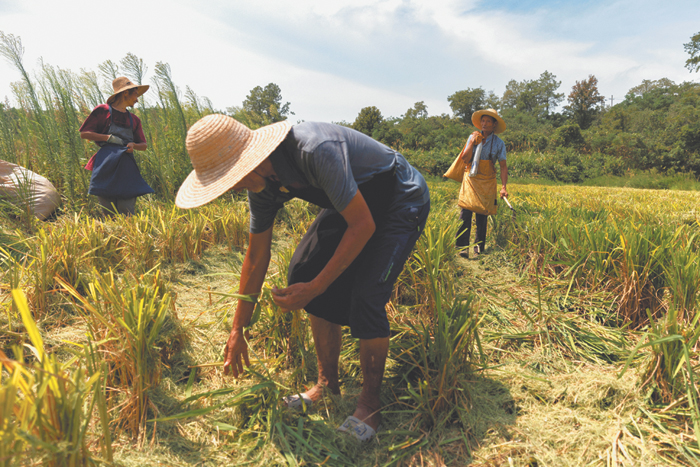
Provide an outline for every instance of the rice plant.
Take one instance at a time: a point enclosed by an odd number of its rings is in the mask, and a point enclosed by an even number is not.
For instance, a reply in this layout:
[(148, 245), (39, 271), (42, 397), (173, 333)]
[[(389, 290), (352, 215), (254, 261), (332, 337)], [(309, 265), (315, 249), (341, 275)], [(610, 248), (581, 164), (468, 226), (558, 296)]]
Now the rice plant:
[(474, 306), (473, 296), (455, 297), (450, 302), (439, 296), (435, 307), (434, 323), (422, 322), (416, 325), (409, 325), (408, 329), (394, 338), (392, 344), (392, 358), (400, 364), (397, 371), (406, 385), (407, 394), (399, 399), (421, 418), (426, 427), (431, 429), (443, 427), (452, 420), (461, 418), (460, 411), (469, 411), (470, 399), (468, 387), (468, 377), (478, 356), (479, 341), (478, 332), (480, 317)]
[(155, 209), (150, 212), (152, 219), (145, 219), (146, 225), (155, 230), (156, 240), (156, 247), (163, 261), (183, 261), (199, 259), (206, 245), (210, 230), (208, 226), (207, 219), (196, 211), (186, 212), (180, 211), (173, 206), (168, 209)]
[(695, 237), (688, 240), (687, 227), (662, 228), (650, 223), (632, 223), (618, 219), (600, 211), (588, 211), (578, 208), (547, 210), (546, 206), (526, 206), (523, 210), (536, 215), (522, 221), (520, 238), (511, 247), (522, 256), (530, 258), (528, 269), (532, 274), (541, 274), (566, 279), (579, 288), (593, 290), (602, 289), (616, 297), (620, 322), (630, 322), (637, 328), (647, 323), (647, 309), (656, 317), (661, 316), (667, 306), (663, 296), (666, 290), (675, 290), (697, 282), (680, 272), (686, 270), (692, 274), (694, 253), (697, 249)]
[(538, 295), (534, 297), (514, 296), (508, 293), (508, 298), (499, 297), (494, 293), (485, 293), (484, 301), (499, 310), (499, 316), (485, 318), (488, 323), (499, 322), (498, 331), (484, 330), (484, 341), (496, 344), (500, 348), (508, 348), (512, 346), (517, 349), (524, 345), (542, 349), (544, 353), (560, 357), (564, 355), (572, 359), (597, 363), (613, 363), (624, 359), (628, 354), (628, 332), (624, 327), (602, 327), (590, 318), (594, 314), (586, 311), (586, 307), (568, 297), (559, 295), (547, 296), (538, 286)]
[(700, 310), (700, 228), (693, 232), (689, 226), (680, 226), (674, 234), (670, 243), (672, 247), (668, 249), (666, 259), (663, 264), (665, 279), (665, 283), (671, 297), (671, 307), (677, 310), (679, 321), (690, 321)]
[(115, 421), (119, 429), (125, 430), (141, 445), (145, 440), (148, 412), (157, 413), (157, 409), (150, 400), (149, 393), (159, 384), (162, 368), (157, 347), (161, 331), (171, 305), (169, 293), (161, 293), (158, 286), (159, 274), (126, 280), (118, 280), (111, 271), (104, 274), (95, 271), (95, 281), (89, 284), (87, 296), (83, 296), (69, 284), (59, 279), (59, 283), (80, 303), (93, 340), (100, 343), (98, 349), (110, 369), (106, 377), (108, 386), (114, 389), (107, 399), (111, 407), (118, 407), (118, 415)]
[(400, 401), (410, 407), (427, 427), (434, 428), (442, 427), (451, 420), (462, 418), (461, 411), (469, 410), (470, 400), (466, 382), (476, 360), (481, 354), (478, 332), (480, 317), (474, 296), (457, 294), (451, 275), (455, 253), (454, 243), (457, 224), (454, 220), (443, 216), (429, 222), (417, 244), (411, 261), (406, 268), (408, 272), (402, 280), (407, 281), (400, 286), (415, 290), (417, 304), (411, 307), (407, 314), (420, 310), (420, 319), (402, 319), (401, 313), (396, 316), (404, 329), (392, 338), (390, 351), (398, 366), (396, 373), (406, 386), (407, 393)]
[[(104, 437), (101, 444), (104, 457), (101, 459), (90, 450), (93, 412), (97, 404), (103, 433), (108, 434), (106, 412), (103, 400), (98, 396), (103, 389), (104, 375), (98, 367), (83, 364), (90, 353), (89, 346), (76, 351), (74, 357), (64, 363), (45, 351), (42, 337), (32, 317), (22, 291), (13, 290), (13, 297), (32, 345), (28, 346), (33, 358), (25, 358), (22, 347), (17, 346), (13, 348), (14, 360), (0, 350), (0, 377), (2, 381), (0, 388), (0, 464), (10, 466), (18, 459), (22, 459), (22, 463), (52, 466), (81, 466), (96, 461), (111, 461), (111, 440), (109, 436)], [(33, 359), (35, 363), (24, 363)]]
[(277, 257), (274, 261), (276, 272), (270, 277), (264, 286), (258, 301), (255, 314), (256, 322), (253, 343), (264, 358), (274, 358), (277, 363), (270, 368), (291, 368), (296, 370), (292, 373), (291, 384), (307, 382), (307, 377), (316, 361), (312, 348), (309, 325), (302, 310), (291, 310), (284, 313), (273, 301), (271, 291), (273, 287), (283, 288), (287, 286), (287, 268), (293, 254), (293, 248), (289, 247), (278, 252)]
[(658, 321), (651, 319), (651, 324), (644, 337), (633, 351), (631, 358), (643, 348), (650, 347), (652, 351), (643, 367), (642, 380), (642, 386), (653, 385), (656, 390), (655, 396), (661, 402), (670, 403), (680, 396), (685, 396), (691, 408), (695, 411), (694, 420), (696, 424), (700, 421), (700, 409), (698, 405), (697, 375), (691, 355), (700, 338), (700, 314), (696, 314), (692, 322), (685, 327), (679, 317), (676, 308), (671, 308), (664, 318)]
[(247, 243), (248, 237), (247, 227), (248, 223), (248, 213), (242, 203), (235, 203), (224, 202), (205, 206), (199, 210), (201, 216), (205, 218), (211, 231), (211, 242), (214, 244), (226, 244), (232, 249), (243, 249)]
[(453, 279), (455, 250), (455, 237), (458, 227), (458, 222), (444, 211), (438, 211), (438, 214), (431, 215), (421, 236), (418, 240), (412, 254), (398, 279), (394, 294), (394, 301), (399, 304), (417, 305), (428, 320), (436, 308), (441, 290), (447, 290), (450, 295), (454, 292)]

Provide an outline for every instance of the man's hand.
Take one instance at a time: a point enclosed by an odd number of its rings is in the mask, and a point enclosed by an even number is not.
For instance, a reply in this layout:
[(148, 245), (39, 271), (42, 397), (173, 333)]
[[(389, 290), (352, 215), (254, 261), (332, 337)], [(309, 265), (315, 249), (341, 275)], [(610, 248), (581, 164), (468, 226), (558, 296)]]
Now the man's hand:
[(500, 191), (500, 197), (503, 198), (508, 197), (508, 193), (505, 186), (502, 186), (501, 190)]
[(127, 149), (127, 152), (132, 153), (133, 153), (135, 144), (132, 142), (131, 142), (126, 145)]
[(286, 311), (302, 309), (314, 298), (319, 294), (311, 285), (311, 283), (295, 283), (286, 288), (281, 289), (273, 288), (272, 293), (273, 299), (276, 304)]
[(124, 141), (120, 138), (114, 135), (109, 135), (108, 139), (106, 141), (107, 143), (112, 144), (123, 146), (125, 145)]
[(479, 144), (483, 141), (483, 136), (480, 131), (476, 131), (472, 133), (472, 138), (474, 146), (478, 145)]
[(248, 355), (248, 346), (246, 340), (249, 339), (249, 332), (234, 328), (231, 332), (227, 342), (224, 361), (224, 374), (227, 375), (231, 372), (236, 378), (244, 372), (244, 366), (250, 366), (250, 363)]

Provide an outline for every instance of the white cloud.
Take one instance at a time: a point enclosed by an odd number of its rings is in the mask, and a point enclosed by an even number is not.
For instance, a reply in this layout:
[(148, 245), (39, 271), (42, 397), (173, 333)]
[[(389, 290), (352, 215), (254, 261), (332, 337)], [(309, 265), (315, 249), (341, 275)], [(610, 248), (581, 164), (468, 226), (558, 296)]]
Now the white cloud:
[[(64, 2), (37, 0), (13, 5), (13, 11), (0, 6), (0, 31), (20, 36), (26, 48), (25, 67), (36, 71), (39, 55), (47, 63), (77, 72), (82, 68), (97, 71), (97, 65), (107, 59), (117, 61), (130, 52), (145, 60), (152, 74), (156, 61), (170, 63), (174, 81), (183, 89), (187, 84), (200, 96), (208, 96), (219, 109), (240, 104), (252, 87), (275, 82), (297, 115), (293, 119), (337, 121), (352, 121), (363, 106), (377, 105), (385, 116), (402, 114), (417, 101), (425, 101), (431, 114), (449, 112), (447, 96), (466, 87), (480, 87), (501, 94), (509, 80), (535, 79), (546, 69), (563, 82), (559, 92), (568, 92), (575, 81), (596, 74), (602, 94), (623, 97), (627, 90), (643, 80), (665, 77), (678, 81), (698, 77), (687, 73), (682, 45), (699, 27), (690, 19), (700, 16), (700, 3), (681, 0), (683, 16), (674, 9), (659, 9), (651, 0), (541, 4), (528, 10), (526, 2), (505, 9), (508, 4), (470, 0), (315, 0), (246, 2), (175, 0), (123, 1), (116, 11), (113, 4), (83, 0)], [(0, 96), (10, 95), (9, 82), (19, 80), (19, 74), (4, 60), (0, 62)]]

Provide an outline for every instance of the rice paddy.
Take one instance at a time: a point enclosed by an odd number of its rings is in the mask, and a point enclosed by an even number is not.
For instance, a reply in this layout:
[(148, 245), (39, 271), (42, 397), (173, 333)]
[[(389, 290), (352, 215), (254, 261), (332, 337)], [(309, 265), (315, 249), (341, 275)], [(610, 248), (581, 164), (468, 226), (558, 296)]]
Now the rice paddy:
[(137, 216), (99, 221), (88, 208), (77, 213), (63, 212), (53, 221), (40, 223), (11, 214), (0, 215), (0, 370), (0, 465), (171, 465), (405, 465), (546, 466), (697, 465), (700, 453), (696, 435), (700, 418), (697, 384), (699, 324), (700, 251), (698, 193), (624, 189), (510, 185), (514, 216), (504, 205), (489, 223), (488, 251), (477, 259), (461, 259), (454, 251), (457, 184), (431, 180), (433, 210), (428, 225), (398, 282), (387, 309), (393, 331), (382, 397), (385, 418), (376, 439), (364, 445), (334, 430), (352, 410), (361, 388), (358, 343), (344, 333), (341, 361), (341, 396), (327, 394), (322, 403), (303, 414), (283, 408), (281, 397), (315, 384), (316, 358), (305, 313), (281, 313), (269, 299), (269, 287), (283, 284), (291, 252), (317, 211), (303, 202), (291, 202), (278, 218), (273, 246), (273, 265), (258, 303), (256, 323), (250, 328), (251, 368), (239, 381), (223, 375), (222, 353), (230, 329), (238, 275), (247, 238), (247, 201), (231, 197), (187, 213), (150, 198), (140, 202)]

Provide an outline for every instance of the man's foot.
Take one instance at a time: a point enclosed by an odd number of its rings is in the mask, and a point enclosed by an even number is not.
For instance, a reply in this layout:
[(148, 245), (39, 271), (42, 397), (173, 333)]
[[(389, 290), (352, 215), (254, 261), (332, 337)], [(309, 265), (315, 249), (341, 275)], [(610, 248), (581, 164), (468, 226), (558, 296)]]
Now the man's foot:
[(464, 251), (459, 252), (459, 256), (463, 258), (467, 259), (469, 258), (469, 254), (467, 250), (462, 250)]
[(376, 434), (376, 430), (367, 424), (361, 421), (357, 418), (353, 416), (348, 416), (342, 424), (337, 429), (337, 431), (349, 433), (361, 442), (366, 442), (371, 440)]
[[(303, 393), (290, 395), (283, 398), (286, 405), (291, 408), (303, 408), (302, 399), (307, 408), (309, 408), (322, 399), (324, 392), (327, 386), (317, 383), (315, 386)], [(327, 388), (334, 394), (340, 394), (340, 390), (334, 391), (330, 388)]]
[(287, 408), (300, 410), (305, 411), (309, 409), (313, 406), (313, 402), (304, 392), (299, 394), (295, 394), (283, 397), (283, 400)]
[(358, 404), (357, 408), (353, 414), (357, 419), (371, 427), (375, 431), (377, 430), (380, 424), (382, 419), (381, 414), (379, 410), (373, 410), (368, 407), (364, 406)]
[(478, 244), (476, 247), (475, 245), (473, 252), (474, 250), (474, 257), (477, 258), (479, 257), (480, 251)]

